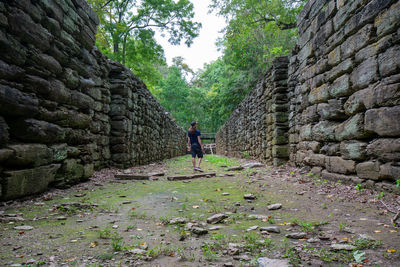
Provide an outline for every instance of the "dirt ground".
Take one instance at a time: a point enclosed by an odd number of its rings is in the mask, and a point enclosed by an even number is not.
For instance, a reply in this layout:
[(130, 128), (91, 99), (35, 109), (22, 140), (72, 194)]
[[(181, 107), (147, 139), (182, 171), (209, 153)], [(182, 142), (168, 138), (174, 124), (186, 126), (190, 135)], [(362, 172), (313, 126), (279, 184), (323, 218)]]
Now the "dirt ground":
[[(400, 229), (395, 227), (391, 221), (395, 211), (400, 210), (400, 196), (363, 189), (359, 186), (346, 185), (339, 181), (325, 181), (306, 171), (286, 166), (279, 168), (268, 167), (248, 168), (237, 171), (228, 171), (228, 167), (243, 164), (249, 161), (206, 155), (202, 167), (205, 172), (215, 172), (217, 176), (178, 181), (168, 181), (166, 177), (174, 175), (193, 174), (190, 156), (181, 157), (154, 164), (127, 169), (125, 173), (146, 174), (152, 172), (165, 172), (158, 180), (135, 181), (114, 179), (114, 175), (124, 170), (105, 170), (96, 173), (90, 181), (72, 187), (66, 190), (54, 190), (27, 200), (0, 203), (0, 266), (234, 266), (259, 266), (258, 259), (265, 258), (286, 260), (289, 266), (400, 266)], [(207, 218), (221, 213), (221, 221), (214, 224), (207, 222)], [(268, 209), (268, 205), (280, 203), (282, 207), (272, 210)], [(274, 226), (278, 233), (263, 228)], [(243, 198), (251, 193), (250, 199)], [(295, 238), (286, 235), (297, 234)]]

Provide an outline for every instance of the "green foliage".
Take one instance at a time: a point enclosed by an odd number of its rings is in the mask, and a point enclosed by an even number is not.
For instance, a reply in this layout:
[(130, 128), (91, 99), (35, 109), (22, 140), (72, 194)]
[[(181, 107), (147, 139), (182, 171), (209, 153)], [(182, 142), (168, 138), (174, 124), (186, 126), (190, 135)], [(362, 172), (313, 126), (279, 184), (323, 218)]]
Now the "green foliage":
[(360, 193), (363, 189), (361, 184), (357, 184), (355, 187), (356, 190)]

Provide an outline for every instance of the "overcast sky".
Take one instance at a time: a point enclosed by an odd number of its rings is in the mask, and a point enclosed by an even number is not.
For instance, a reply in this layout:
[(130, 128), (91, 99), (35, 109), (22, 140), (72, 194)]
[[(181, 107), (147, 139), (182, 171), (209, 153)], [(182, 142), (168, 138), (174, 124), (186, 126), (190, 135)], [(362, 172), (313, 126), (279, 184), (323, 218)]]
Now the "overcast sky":
[(204, 64), (215, 60), (223, 54), (217, 51), (217, 48), (215, 44), (218, 37), (222, 37), (222, 33), (219, 33), (226, 25), (224, 18), (216, 16), (214, 13), (208, 14), (208, 5), (210, 4), (210, 0), (190, 0), (194, 5), (195, 17), (194, 21), (201, 22), (202, 26), (199, 37), (195, 38), (193, 44), (188, 48), (184, 43), (179, 46), (174, 46), (169, 44), (167, 38), (163, 38), (158, 32), (156, 38), (159, 43), (164, 49), (168, 65), (172, 65), (172, 58), (179, 56), (183, 57), (186, 64), (188, 64), (191, 69), (195, 71), (202, 68)]

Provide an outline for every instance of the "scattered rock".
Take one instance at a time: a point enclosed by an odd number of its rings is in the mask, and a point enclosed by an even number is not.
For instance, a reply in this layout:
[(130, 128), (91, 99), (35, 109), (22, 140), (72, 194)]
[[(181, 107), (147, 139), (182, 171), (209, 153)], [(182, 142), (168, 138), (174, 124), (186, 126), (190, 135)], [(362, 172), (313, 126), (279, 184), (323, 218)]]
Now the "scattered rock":
[(150, 176), (164, 176), (165, 174), (165, 172), (153, 172), (148, 174)]
[(286, 259), (283, 260), (279, 259), (272, 259), (264, 257), (262, 258), (260, 258), (257, 260), (259, 265), (257, 266), (262, 267), (272, 267), (270, 266), (277, 267), (289, 267), (289, 261)]
[(234, 206), (241, 206), (240, 202), (236, 202), (235, 201)]
[(34, 227), (32, 226), (24, 225), (22, 226), (16, 226), (12, 229), (18, 230), (22, 230), (25, 231), (34, 229)]
[(169, 224), (183, 224), (188, 222), (188, 219), (180, 217), (176, 217), (178, 218), (174, 218), (169, 221)]
[(55, 218), (58, 220), (66, 220), (68, 219), (64, 216), (59, 216)]
[(233, 263), (231, 262), (227, 262), (222, 265), (225, 267), (234, 267)]
[(118, 229), (120, 227), (117, 225), (113, 225), (112, 228), (114, 229)]
[(309, 243), (315, 243), (321, 241), (319, 238), (314, 237), (309, 239), (306, 241)]
[(356, 247), (352, 245), (346, 244), (332, 244), (330, 248), (333, 250), (352, 250), (356, 249)]
[(195, 226), (191, 228), (191, 231), (195, 234), (199, 235), (203, 235), (208, 233), (208, 230), (200, 227)]
[(235, 166), (231, 167), (227, 169), (229, 171), (233, 171), (242, 170), (245, 168), (242, 166)]
[(140, 249), (131, 249), (133, 250), (129, 250), (129, 252), (135, 255), (144, 255), (146, 254), (146, 250)]
[(268, 227), (262, 227), (261, 226), (260, 231), (266, 231), (270, 233), (280, 233), (280, 231), (279, 227), (275, 226), (272, 226)]
[(296, 239), (300, 239), (305, 238), (307, 234), (304, 232), (294, 232), (296, 233), (291, 233), (284, 235), (288, 238)]
[(221, 226), (211, 226), (213, 227), (209, 227), (208, 230), (211, 231), (219, 230), (225, 227)]
[(223, 195), (221, 196), (227, 196), (231, 194), (227, 192), (225, 192), (221, 194)]
[(247, 255), (237, 255), (239, 256), (234, 256), (233, 259), (241, 261), (250, 261), (252, 258)]
[(252, 200), (256, 199), (256, 196), (250, 193), (251, 194), (245, 194), (243, 197), (245, 198), (243, 199)]
[(228, 215), (221, 213), (217, 213), (219, 214), (216, 214), (208, 218), (207, 219), (207, 223), (211, 224), (215, 224), (218, 223), (228, 217), (226, 216)]
[(131, 204), (133, 202), (131, 201), (123, 201), (122, 204)]
[(251, 231), (259, 229), (258, 228), (258, 226), (257, 225), (249, 227), (246, 231), (248, 232)]
[(228, 176), (234, 176), (234, 174), (230, 173), (226, 173), (223, 175)]
[(172, 181), (178, 181), (182, 180), (198, 178), (205, 177), (211, 178), (209, 177), (215, 177), (216, 175), (216, 173), (201, 173), (199, 174), (187, 175), (183, 175), (171, 176), (167, 177), (167, 180)]
[(268, 216), (264, 215), (255, 214), (251, 214), (247, 216), (249, 217), (247, 218), (252, 219), (267, 220), (268, 218)]
[(257, 162), (253, 163), (248, 163), (243, 165), (244, 168), (251, 168), (264, 167), (265, 165), (261, 163)]
[(117, 179), (126, 180), (148, 180), (150, 176), (145, 174), (117, 174), (113, 176)]
[(274, 204), (272, 204), (268, 206), (267, 207), (268, 210), (276, 210), (281, 208), (282, 206), (282, 204), (278, 203)]

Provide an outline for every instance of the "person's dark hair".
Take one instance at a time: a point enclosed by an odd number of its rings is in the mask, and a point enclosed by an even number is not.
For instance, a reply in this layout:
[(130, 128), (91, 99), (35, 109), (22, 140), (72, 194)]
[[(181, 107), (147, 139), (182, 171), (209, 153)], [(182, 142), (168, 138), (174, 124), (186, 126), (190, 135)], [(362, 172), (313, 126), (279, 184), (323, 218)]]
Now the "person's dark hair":
[(189, 129), (188, 129), (191, 134), (193, 134), (195, 131), (195, 126), (198, 124), (196, 123), (198, 122), (195, 121), (191, 122), (191, 125)]

